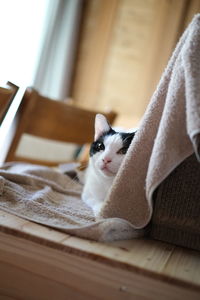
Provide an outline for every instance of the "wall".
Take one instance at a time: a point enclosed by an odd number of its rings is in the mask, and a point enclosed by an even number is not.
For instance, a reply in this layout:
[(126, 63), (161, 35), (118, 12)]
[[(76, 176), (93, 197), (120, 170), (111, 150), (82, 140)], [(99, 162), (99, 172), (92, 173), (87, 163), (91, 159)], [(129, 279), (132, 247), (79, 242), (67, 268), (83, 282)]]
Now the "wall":
[(132, 127), (137, 125), (142, 116), (177, 41), (183, 30), (192, 17), (200, 9), (200, 1), (174, 0), (90, 0), (86, 1), (76, 67), (74, 75), (74, 81), (71, 94), (76, 103), (87, 108), (95, 108), (99, 110), (112, 109), (116, 110), (120, 114), (116, 124), (128, 127)]

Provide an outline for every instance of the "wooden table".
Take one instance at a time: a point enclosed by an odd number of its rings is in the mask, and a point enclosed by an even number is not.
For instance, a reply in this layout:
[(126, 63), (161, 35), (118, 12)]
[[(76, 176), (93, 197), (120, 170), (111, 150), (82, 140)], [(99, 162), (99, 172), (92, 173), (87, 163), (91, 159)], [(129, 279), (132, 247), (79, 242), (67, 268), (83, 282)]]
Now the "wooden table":
[(189, 250), (154, 240), (144, 239), (131, 240), (108, 243), (100, 243), (72, 236), (23, 219), (0, 210), (0, 299), (35, 299), (39, 300), (64, 299), (106, 299), (110, 300), (129, 299), (143, 300), (148, 299), (178, 299), (185, 300), (200, 299), (200, 252)]

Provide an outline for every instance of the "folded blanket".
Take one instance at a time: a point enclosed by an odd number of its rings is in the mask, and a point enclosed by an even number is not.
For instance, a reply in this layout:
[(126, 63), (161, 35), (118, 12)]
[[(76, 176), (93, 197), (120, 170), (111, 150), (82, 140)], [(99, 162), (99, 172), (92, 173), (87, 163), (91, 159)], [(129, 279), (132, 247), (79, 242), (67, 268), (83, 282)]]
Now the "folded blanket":
[(200, 119), (200, 15), (196, 15), (191, 23), (181, 38), (173, 54), (149, 105), (131, 145), (104, 204), (98, 220), (94, 219), (92, 211), (79, 199), (82, 187), (78, 182), (72, 180), (67, 176), (49, 168), (22, 164), (7, 164), (0, 169), (0, 208), (30, 220), (56, 228), (79, 236), (101, 241), (132, 238), (137, 237), (143, 232), (142, 228), (146, 226), (152, 217), (152, 196), (154, 191), (165, 178), (183, 161), (195, 151), (199, 160)]
[(180, 39), (156, 90), (147, 109), (131, 145), (126, 158), (118, 174), (101, 213), (101, 217), (108, 218), (116, 216), (127, 220), (133, 224), (136, 228), (141, 228), (148, 224), (152, 215), (152, 197), (153, 193), (158, 186), (181, 162), (195, 151), (196, 155), (199, 160), (200, 154), (199, 144), (200, 138), (200, 14), (197, 14)]

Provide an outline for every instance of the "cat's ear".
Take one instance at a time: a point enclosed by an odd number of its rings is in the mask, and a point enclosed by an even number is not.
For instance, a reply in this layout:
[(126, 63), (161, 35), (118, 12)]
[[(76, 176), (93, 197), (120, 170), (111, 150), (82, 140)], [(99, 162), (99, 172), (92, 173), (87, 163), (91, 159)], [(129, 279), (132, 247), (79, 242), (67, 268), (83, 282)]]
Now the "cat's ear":
[(95, 135), (94, 139), (95, 141), (104, 133), (110, 130), (110, 127), (109, 122), (108, 124), (106, 117), (101, 114), (97, 114), (95, 120)]

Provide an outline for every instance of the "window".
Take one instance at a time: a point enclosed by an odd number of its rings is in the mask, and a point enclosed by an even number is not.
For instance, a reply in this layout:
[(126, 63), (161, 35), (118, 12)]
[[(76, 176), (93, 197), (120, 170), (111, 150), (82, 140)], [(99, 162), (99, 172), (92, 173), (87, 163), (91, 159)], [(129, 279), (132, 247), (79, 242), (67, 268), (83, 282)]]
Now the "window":
[(1, 38), (0, 57), (0, 80), (8, 80), (20, 85), (25, 85), (29, 86), (33, 83), (38, 64), (46, 28), (46, 21), (49, 3), (50, 0), (0, 0), (0, 34)]

